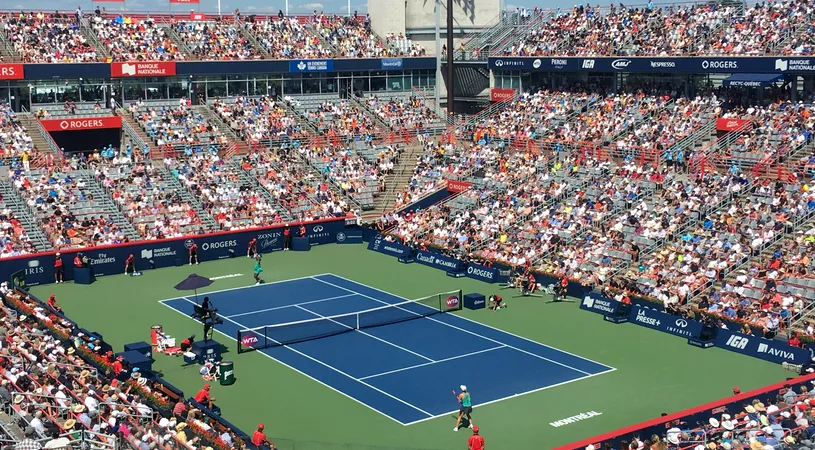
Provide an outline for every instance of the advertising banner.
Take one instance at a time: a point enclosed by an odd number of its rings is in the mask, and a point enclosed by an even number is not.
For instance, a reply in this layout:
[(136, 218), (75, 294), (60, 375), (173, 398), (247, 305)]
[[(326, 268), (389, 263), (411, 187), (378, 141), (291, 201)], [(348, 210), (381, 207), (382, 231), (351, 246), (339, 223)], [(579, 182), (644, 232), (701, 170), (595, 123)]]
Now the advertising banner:
[(511, 88), (492, 88), (490, 94), (490, 98), (492, 102), (498, 102), (510, 99), (514, 97), (516, 90)]
[(0, 64), (0, 80), (16, 80), (24, 78), (24, 64)]
[(459, 272), (461, 271), (463, 265), (462, 261), (434, 252), (421, 250), (416, 252), (415, 257), (416, 262), (424, 265), (436, 268), (441, 270)]
[(39, 120), (45, 130), (50, 132), (88, 130), (97, 129), (122, 128), (122, 119), (118, 116), (106, 116), (104, 117), (80, 118), (57, 119)]
[(583, 298), (580, 304), (580, 309), (597, 313), (606, 316), (612, 316), (616, 314), (620, 306), (620, 302), (605, 297), (592, 291)]
[(147, 62), (135, 62), (111, 63), (111, 77), (130, 77), (134, 76), (149, 77), (176, 76), (176, 63), (173, 61), (149, 61)]
[(301, 72), (326, 72), (333, 71), (334, 67), (334, 60), (301, 60), (299, 61), (290, 61), (289, 65), (290, 71), (294, 73)]
[(575, 58), (554, 58), (532, 57), (509, 57), (511, 58), (498, 57), (488, 59), (490, 69), (509, 71), (529, 70), (532, 71), (552, 71), (567, 70), (574, 71), (578, 70), (579, 59)]
[(692, 320), (685, 319), (652, 309), (646, 308), (639, 305), (632, 305), (628, 321), (635, 324), (667, 333), (687, 338), (699, 338), (703, 329), (703, 325), (699, 322)]
[(789, 346), (785, 342), (762, 338), (761, 337), (744, 335), (740, 333), (721, 328), (716, 330), (715, 345), (717, 347), (761, 359), (777, 363), (782, 363), (786, 362), (796, 364), (803, 364), (809, 362), (814, 356), (810, 349), (805, 349)]
[(725, 118), (717, 118), (716, 123), (716, 129), (719, 131), (724, 131), (728, 132), (737, 130), (746, 129), (745, 127), (750, 121), (745, 119)]
[(513, 71), (543, 71), (572, 70), (602, 72), (639, 72), (662, 73), (751, 73), (758, 74), (815, 73), (815, 58), (801, 57), (675, 57), (617, 57), (580, 58), (568, 57), (554, 58), (532, 57), (489, 57), (488, 62), (490, 70)]
[(472, 183), (462, 181), (446, 179), (447, 191), (453, 193), (457, 193), (465, 191), (472, 187)]
[(384, 239), (384, 236), (378, 234), (374, 238), (369, 241), (368, 250), (374, 251), (399, 258), (406, 257), (412, 254), (412, 249), (397, 242), (391, 242)]
[(496, 268), (492, 268), (476, 264), (471, 263), (468, 264), (465, 272), (467, 277), (475, 279), (481, 281), (489, 283), (494, 283), (498, 282), (498, 274), (499, 270)]
[[(188, 261), (189, 249), (193, 244), (197, 244), (199, 262), (209, 261), (244, 255), (252, 238), (257, 238), (258, 251), (265, 253), (281, 250), (283, 246), (282, 226), (236, 232), (229, 232), (139, 243), (63, 251), (61, 256), (65, 271), (65, 280), (73, 279), (73, 258), (78, 251), (88, 258), (96, 276), (100, 276), (123, 273), (126, 259), (130, 254), (134, 254), (136, 270), (151, 269), (151, 264), (158, 268), (175, 266), (178, 259), (182, 264)], [(0, 279), (9, 279), (14, 272), (23, 270), (29, 285), (47, 284), (54, 282), (54, 253), (43, 253), (30, 256), (4, 259), (0, 269)], [(334, 219), (327, 221), (307, 222), (306, 227), (311, 245), (318, 245), (336, 242), (338, 233), (359, 235), (359, 229), (355, 226), (346, 227), (345, 219)]]
[(381, 70), (402, 70), (404, 66), (404, 62), (402, 58), (385, 58), (381, 60)]

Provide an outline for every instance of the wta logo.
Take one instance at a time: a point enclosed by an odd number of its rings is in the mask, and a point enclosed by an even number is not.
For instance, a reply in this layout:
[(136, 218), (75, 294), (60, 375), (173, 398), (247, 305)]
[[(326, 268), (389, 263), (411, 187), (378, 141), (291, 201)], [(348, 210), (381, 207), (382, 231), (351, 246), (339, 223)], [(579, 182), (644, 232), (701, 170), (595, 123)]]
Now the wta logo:
[(241, 344), (247, 347), (253, 347), (259, 343), (260, 342), (258, 338), (255, 334), (251, 333), (250, 334), (244, 335), (241, 340)]
[(457, 296), (451, 296), (447, 298), (446, 303), (447, 307), (452, 308), (458, 307), (459, 304), (459, 300)]

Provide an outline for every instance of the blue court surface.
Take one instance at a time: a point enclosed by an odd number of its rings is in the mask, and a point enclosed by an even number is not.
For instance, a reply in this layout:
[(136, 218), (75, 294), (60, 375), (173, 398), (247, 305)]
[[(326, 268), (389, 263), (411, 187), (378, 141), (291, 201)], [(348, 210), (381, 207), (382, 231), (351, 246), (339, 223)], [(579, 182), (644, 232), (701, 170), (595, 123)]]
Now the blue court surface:
[[(466, 384), (476, 407), (611, 372), (614, 368), (479, 323), (451, 313), (445, 313), (377, 327), (357, 330), (324, 338), (258, 350), (269, 357), (341, 393), (403, 425), (407, 425), (453, 414), (459, 408), (451, 390), (462, 384)], [(216, 330), (236, 341), (239, 330), (357, 312), (402, 302), (407, 299), (331, 274), (308, 277), (207, 293), (224, 322)], [(161, 301), (167, 306), (189, 317), (193, 311), (194, 300), (189, 296)]]

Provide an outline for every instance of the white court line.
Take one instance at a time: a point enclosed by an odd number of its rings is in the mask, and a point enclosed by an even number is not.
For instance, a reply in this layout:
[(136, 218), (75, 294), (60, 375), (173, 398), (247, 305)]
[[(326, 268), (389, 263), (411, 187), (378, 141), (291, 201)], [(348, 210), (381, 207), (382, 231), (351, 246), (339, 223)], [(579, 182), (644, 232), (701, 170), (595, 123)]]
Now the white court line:
[[(354, 377), (318, 359), (312, 357), (305, 353), (286, 345), (282, 346), (289, 350), (315, 362), (340, 374), (369, 388), (397, 401), (428, 416), (432, 416), (432, 414), (419, 408), (384, 391)], [(249, 329), (251, 328), (242, 324), (227, 317), (222, 318), (231, 322), (239, 327), (239, 329)], [(182, 297), (185, 300), (195, 305), (193, 301)]]
[(351, 297), (358, 295), (359, 294), (348, 294), (344, 295), (320, 299), (296, 304), (292, 304), (280, 306), (259, 310), (225, 316), (231, 318), (240, 317), (260, 313), (295, 307), (300, 305), (304, 305), (323, 302), (344, 298)]
[[(416, 356), (426, 360), (432, 363), (436, 361), (423, 355), (393, 343), (386, 340), (362, 331), (356, 328), (354, 331), (379, 341)], [(322, 315), (303, 307), (299, 304), (294, 306), (320, 318), (327, 318)], [(331, 319), (331, 321), (347, 327), (347, 325), (341, 323)]]
[[(618, 369), (612, 368), (609, 370), (588, 375), (583, 377), (577, 378), (554, 384), (531, 390), (515, 394), (511, 396), (501, 398), (481, 403), (473, 407), (473, 409), (515, 398), (534, 393), (565, 385), (597, 376), (602, 375), (616, 371)], [(406, 426), (415, 424), (443, 417), (458, 413), (459, 410), (454, 410), (446, 413), (422, 419), (404, 424)]]
[[(570, 366), (557, 361), (542, 356), (504, 343), (478, 334), (474, 332), (440, 321), (431, 317), (424, 317), (424, 318), (432, 321), (472, 335), (497, 344), (502, 345), (517, 351), (563, 367), (573, 371), (587, 375), (591, 375), (591, 373)], [(315, 278), (314, 279), (321, 282), (349, 292), (355, 292), (349, 289), (344, 288), (338, 285)], [(387, 305), (393, 305), (382, 300), (356, 292), (356, 294)]]
[[(329, 385), (326, 383), (288, 364), (277, 359), (266, 353), (259, 351), (259, 353), (275, 362), (280, 364), (307, 378), (312, 380), (323, 386), (348, 398), (367, 408), (384, 416), (404, 426), (407, 425), (406, 424), (362, 401), (357, 399), (350, 395)], [(162, 301), (160, 303), (187, 318), (190, 319), (189, 315)], [(220, 330), (214, 328), (214, 330), (225, 337), (234, 341), (238, 342), (236, 338), (227, 334)]]
[[(469, 318), (458, 315), (454, 315), (456, 318), (476, 324), (496, 331), (501, 332), (525, 341), (551, 349), (561, 353), (569, 355), (612, 370), (601, 372), (599, 373), (607, 373), (617, 369), (615, 368), (567, 351), (562, 350), (533, 340), (499, 328), (485, 324)], [(311, 278), (323, 276), (333, 276), (351, 283), (368, 288), (381, 293), (389, 295), (404, 301), (410, 300), (410, 299), (370, 286), (349, 279), (332, 273), (328, 273), (326, 274), (315, 275)]]
[(450, 361), (467, 357), (492, 351), (508, 347), (502, 344), (501, 346), (495, 347), (460, 355), (430, 362), (402, 368), (363, 377), (359, 378), (360, 380), (364, 380), (400, 372), (430, 365)]
[[(285, 280), (281, 280), (272, 282), (265, 282), (261, 285), (257, 285), (253, 284), (245, 286), (212, 291), (203, 292), (200, 294), (214, 294), (242, 289), (248, 289), (287, 283), (289, 282), (302, 280), (309, 279), (315, 276), (333, 275), (329, 273), (322, 273), (324, 274), (315, 275), (293, 278)], [(175, 297), (173, 298), (159, 300), (159, 303), (163, 303), (167, 301), (176, 300), (184, 297)]]

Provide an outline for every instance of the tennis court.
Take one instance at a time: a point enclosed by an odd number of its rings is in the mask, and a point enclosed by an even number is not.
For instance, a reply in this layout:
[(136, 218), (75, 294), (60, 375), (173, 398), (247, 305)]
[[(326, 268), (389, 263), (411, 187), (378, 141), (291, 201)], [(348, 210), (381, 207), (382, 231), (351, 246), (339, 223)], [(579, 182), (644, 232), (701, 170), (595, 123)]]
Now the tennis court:
[[(242, 335), (272, 340), (257, 346), (263, 354), (405, 426), (452, 414), (459, 408), (451, 390), (465, 383), (472, 393), (475, 407), (558, 386), (613, 371), (612, 367), (490, 327), (454, 314), (435, 314), (456, 309), (446, 302), (452, 293), (432, 295), (415, 303), (405, 304), (408, 299), (332, 274), (324, 274), (271, 283), (207, 293), (224, 322), (216, 330), (235, 341), (241, 330), (254, 329)], [(190, 296), (160, 301), (165, 305), (187, 316), (192, 316), (195, 301)], [(293, 323), (279, 328), (273, 325)]]

